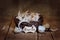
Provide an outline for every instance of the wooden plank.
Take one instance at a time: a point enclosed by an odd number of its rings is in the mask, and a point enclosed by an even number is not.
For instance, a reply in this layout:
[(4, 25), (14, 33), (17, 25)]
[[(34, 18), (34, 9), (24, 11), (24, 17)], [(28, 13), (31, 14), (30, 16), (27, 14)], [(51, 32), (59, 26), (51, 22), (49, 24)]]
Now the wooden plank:
[(20, 34), (9, 35), (11, 36), (8, 35), (7, 40), (37, 40), (37, 33), (18, 33)]
[(3, 30), (3, 26), (1, 24), (0, 27), (0, 40), (4, 40), (5, 37), (7, 32), (8, 27), (5, 27), (7, 28)]
[(59, 31), (53, 32), (52, 33), (54, 40), (60, 40), (60, 29)]
[(6, 40), (6, 35), (7, 37), (8, 32), (11, 33), (7, 30), (9, 29), (10, 31), (9, 27), (11, 23), (12, 19), (11, 17), (11, 20), (9, 20), (5, 21), (7, 20), (1, 21), (0, 26), (0, 40)]
[(11, 26), (10, 26), (12, 22), (12, 19), (9, 23), (8, 27), (4, 40), (6, 40), (8, 34)]
[(38, 40), (53, 40), (51, 36), (51, 33), (50, 32), (46, 32), (44, 33), (38, 33)]
[(0, 34), (2, 35), (0, 35), (0, 40), (4, 40), (5, 35)]
[(1, 30), (0, 33), (0, 40), (4, 40), (4, 38), (6, 34), (4, 34)]

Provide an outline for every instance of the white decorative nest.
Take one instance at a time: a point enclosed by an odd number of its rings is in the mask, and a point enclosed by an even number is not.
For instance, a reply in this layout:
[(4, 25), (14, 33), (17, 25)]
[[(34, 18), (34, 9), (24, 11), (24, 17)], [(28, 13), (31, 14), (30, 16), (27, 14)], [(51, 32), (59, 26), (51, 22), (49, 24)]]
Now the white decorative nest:
[(27, 33), (29, 32), (34, 33), (36, 30), (36, 28), (33, 24), (31, 27), (25, 26), (23, 29), (24, 32)]

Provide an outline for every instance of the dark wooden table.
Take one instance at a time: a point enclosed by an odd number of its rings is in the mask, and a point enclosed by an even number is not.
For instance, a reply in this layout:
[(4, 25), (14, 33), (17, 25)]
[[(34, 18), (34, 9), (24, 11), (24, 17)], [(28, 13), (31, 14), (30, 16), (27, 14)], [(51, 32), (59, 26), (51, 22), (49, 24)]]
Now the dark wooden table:
[[(14, 34), (12, 31), (11, 33), (11, 28), (9, 26), (6, 30), (5, 33), (2, 31), (1, 30), (2, 27), (0, 25), (0, 40), (60, 40), (60, 29), (58, 31), (52, 32), (39, 33), (35, 32), (36, 33), (22, 33)], [(54, 26), (58, 26), (56, 27), (60, 28), (60, 25), (59, 26), (60, 22), (59, 20), (56, 20), (57, 21), (57, 25)], [(54, 23), (50, 23), (53, 24), (55, 24), (55, 20)], [(51, 20), (50, 19), (50, 21), (51, 21)], [(13, 25), (13, 24), (12, 23), (12, 25)], [(9, 29), (9, 30), (8, 31), (8, 29)]]

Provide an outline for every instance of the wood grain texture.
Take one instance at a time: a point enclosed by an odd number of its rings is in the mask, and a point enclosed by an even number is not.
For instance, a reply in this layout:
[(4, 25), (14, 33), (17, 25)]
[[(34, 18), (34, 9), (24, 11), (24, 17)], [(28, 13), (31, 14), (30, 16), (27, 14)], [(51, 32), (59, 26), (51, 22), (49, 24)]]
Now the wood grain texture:
[(7, 40), (37, 40), (37, 33), (20, 33), (18, 34), (14, 34), (13, 36), (9, 36), (8, 34)]
[(47, 32), (43, 33), (38, 33), (38, 40), (53, 40), (51, 36), (50, 32)]
[(52, 33), (54, 40), (60, 40), (60, 30)]

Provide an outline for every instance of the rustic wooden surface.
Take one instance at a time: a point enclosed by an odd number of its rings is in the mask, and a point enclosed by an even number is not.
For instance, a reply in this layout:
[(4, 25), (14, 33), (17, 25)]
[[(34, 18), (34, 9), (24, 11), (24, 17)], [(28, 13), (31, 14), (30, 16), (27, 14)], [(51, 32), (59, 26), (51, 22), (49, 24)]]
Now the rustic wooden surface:
[(52, 33), (54, 40), (60, 40), (60, 30)]
[[(15, 34), (8, 36), (10, 35), (8, 35), (6, 40), (37, 40), (37, 33), (21, 33), (17, 34)], [(11, 38), (11, 36), (12, 36), (12, 37)]]
[[(33, 33), (35, 34), (31, 33), (26, 33), (28, 34), (24, 33), (14, 34), (12, 30), (11, 29), (12, 25), (10, 28), (8, 32), (8, 35), (7, 32), (8, 28), (7, 26), (5, 32), (1, 30), (3, 26), (7, 23), (8, 26), (10, 22), (11, 21), (7, 21), (5, 22), (1, 22), (0, 25), (3, 25), (1, 26), (0, 27), (0, 40), (6, 40), (4, 39), (9, 40), (60, 40), (60, 30), (59, 30), (55, 32), (51, 32), (39, 33)], [(60, 22), (60, 19), (58, 18), (51, 18), (47, 21), (53, 26), (51, 27), (58, 27), (56, 28), (60, 29), (60, 24), (59, 26)], [(11, 24), (14, 25), (14, 23)], [(7, 36), (5, 35), (7, 34)], [(51, 19), (51, 20), (50, 21), (50, 19)], [(14, 28), (14, 27), (13, 26), (13, 28)]]
[(51, 33), (50, 32), (47, 32), (43, 33), (38, 33), (38, 40), (52, 40)]
[[(0, 40), (4, 40), (5, 34), (0, 30)], [(2, 26), (0, 26), (0, 28), (1, 30)]]
[[(25, 10), (30, 9), (33, 13), (33, 11), (38, 12), (39, 12), (48, 18), (44, 18), (48, 20), (47, 21), (50, 25), (53, 25), (50, 27), (58, 27), (56, 28), (60, 29), (60, 0), (35, 0), (29, 1), (31, 0), (26, 1), (20, 0), (0, 0), (0, 25), (3, 25), (1, 26), (0, 27), (0, 40), (5, 40), (6, 37), (6, 40), (29, 40), (29, 39), (32, 40), (60, 40), (60, 30), (55, 32), (49, 33), (51, 32), (48, 32), (44, 34), (39, 34), (41, 33), (37, 34), (39, 33), (31, 34), (33, 33), (26, 34), (22, 33), (14, 35), (14, 34), (10, 32), (12, 32), (11, 28), (10, 28), (8, 33), (11, 33), (9, 34), (7, 34), (7, 32), (8, 27), (5, 28), (7, 29), (3, 31), (1, 30), (4, 25), (8, 22), (10, 22), (11, 16), (13, 16), (11, 15), (16, 16), (20, 8), (21, 8), (21, 11), (27, 11)], [(35, 38), (36, 36), (37, 38), (38, 39)], [(46, 21), (44, 22), (46, 23)], [(27, 37), (28, 39), (26, 39)], [(32, 5), (31, 6), (31, 4), (32, 4)], [(12, 25), (13, 25), (13, 24), (12, 23)], [(14, 28), (14, 27), (13, 26), (13, 28)], [(7, 35), (7, 38), (6, 36)], [(31, 37), (30, 38), (30, 36), (31, 36)]]

